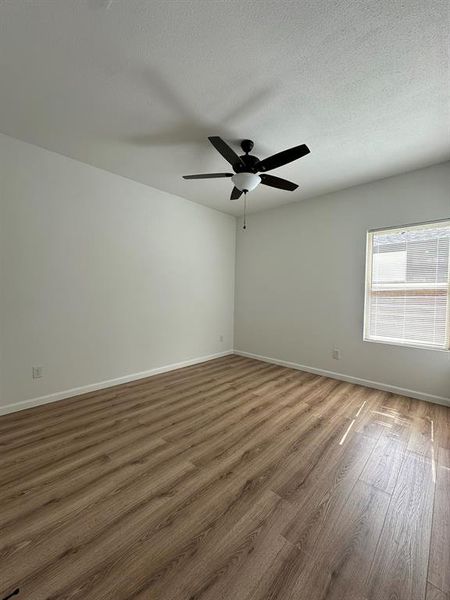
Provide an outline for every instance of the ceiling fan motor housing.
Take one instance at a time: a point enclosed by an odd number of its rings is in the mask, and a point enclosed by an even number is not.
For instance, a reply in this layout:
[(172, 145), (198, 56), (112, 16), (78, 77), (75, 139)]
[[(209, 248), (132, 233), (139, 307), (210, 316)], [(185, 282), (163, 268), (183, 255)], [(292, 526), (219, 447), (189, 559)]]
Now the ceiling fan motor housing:
[(236, 173), (241, 172), (249, 172), (254, 173), (258, 172), (257, 165), (259, 162), (259, 158), (253, 155), (246, 154), (239, 157), (241, 161), (234, 163), (233, 168)]
[(256, 166), (259, 162), (259, 158), (253, 155), (248, 154), (250, 153), (254, 146), (254, 142), (248, 139), (244, 139), (241, 143), (241, 148), (245, 154), (240, 156), (240, 160), (233, 164), (233, 168), (236, 173), (247, 172), (256, 173), (258, 170)]

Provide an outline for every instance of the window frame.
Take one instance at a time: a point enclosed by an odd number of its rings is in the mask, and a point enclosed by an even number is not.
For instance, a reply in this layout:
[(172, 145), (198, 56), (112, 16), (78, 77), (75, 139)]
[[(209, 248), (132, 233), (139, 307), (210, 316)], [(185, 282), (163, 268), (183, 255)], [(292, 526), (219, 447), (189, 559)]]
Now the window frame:
[(397, 347), (427, 350), (450, 353), (450, 254), (449, 259), (447, 290), (447, 320), (446, 324), (447, 334), (446, 347), (438, 347), (431, 345), (416, 343), (404, 343), (397, 341), (393, 337), (391, 341), (387, 339), (380, 340), (372, 338), (368, 336), (369, 319), (368, 313), (369, 301), (369, 290), (371, 286), (372, 278), (373, 255), (372, 246), (372, 234), (382, 232), (393, 230), (400, 230), (404, 228), (418, 227), (442, 223), (446, 223), (450, 224), (450, 217), (443, 219), (383, 227), (368, 229), (366, 233), (365, 272), (364, 289), (363, 330), (363, 341), (378, 344), (397, 346)]

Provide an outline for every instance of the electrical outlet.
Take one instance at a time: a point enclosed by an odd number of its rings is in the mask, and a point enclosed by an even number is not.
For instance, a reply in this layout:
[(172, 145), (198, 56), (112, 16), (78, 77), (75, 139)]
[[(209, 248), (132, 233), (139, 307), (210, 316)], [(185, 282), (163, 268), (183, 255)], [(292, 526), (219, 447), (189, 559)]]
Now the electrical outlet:
[(223, 335), (220, 335), (219, 337), (219, 341), (222, 342), (224, 341), (224, 339)]
[(43, 367), (41, 366), (36, 366), (32, 367), (32, 378), (34, 379), (38, 379), (43, 377)]
[(341, 357), (341, 353), (339, 349), (337, 348), (333, 348), (332, 353), (332, 358), (336, 360), (339, 360)]

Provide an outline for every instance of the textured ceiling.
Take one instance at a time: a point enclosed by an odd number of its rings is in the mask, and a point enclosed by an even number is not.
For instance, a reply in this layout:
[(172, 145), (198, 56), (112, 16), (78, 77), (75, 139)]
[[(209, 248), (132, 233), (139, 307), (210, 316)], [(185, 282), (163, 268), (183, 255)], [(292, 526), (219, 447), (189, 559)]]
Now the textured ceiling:
[(245, 0), (57, 0), (0, 0), (0, 131), (60, 153), (232, 214), (241, 214), (243, 201), (229, 202), (230, 180), (182, 181), (183, 174), (228, 170), (227, 164), (208, 142), (207, 135), (220, 135), (232, 143), (248, 137), (255, 140), (254, 154), (262, 157), (300, 143), (307, 143), (312, 154), (272, 173), (301, 184), (296, 193), (285, 192), (259, 186), (249, 197), (249, 210), (260, 210), (449, 159), (450, 155), (449, 114), (449, 69), (446, 36), (449, 20), (447, 0)]

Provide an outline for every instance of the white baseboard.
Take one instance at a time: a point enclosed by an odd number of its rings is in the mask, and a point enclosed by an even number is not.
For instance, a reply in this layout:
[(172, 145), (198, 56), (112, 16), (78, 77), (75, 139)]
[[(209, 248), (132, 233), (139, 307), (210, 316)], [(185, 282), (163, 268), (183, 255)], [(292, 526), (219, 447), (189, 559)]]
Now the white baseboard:
[(447, 398), (404, 388), (351, 376), (344, 374), (304, 365), (296, 363), (259, 355), (235, 349), (234, 354), (270, 363), (316, 374), (372, 388), (422, 400), (450, 407), (450, 398)]
[(229, 350), (223, 352), (217, 353), (159, 367), (145, 371), (131, 374), (120, 377), (70, 389), (31, 399), (3, 406), (0, 406), (0, 415), (18, 411), (44, 404), (53, 402), (79, 395), (107, 388), (167, 372), (233, 354), (233, 350)]
[(443, 397), (373, 381), (368, 380), (318, 368), (242, 351), (236, 349), (192, 359), (116, 378), (100, 382), (66, 390), (0, 407), (0, 415), (23, 410), (36, 406), (111, 387), (189, 366), (197, 364), (232, 354), (243, 356), (270, 363), (316, 374), (364, 386), (439, 404), (450, 407), (450, 398)]

